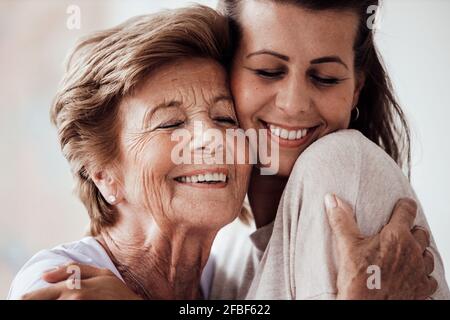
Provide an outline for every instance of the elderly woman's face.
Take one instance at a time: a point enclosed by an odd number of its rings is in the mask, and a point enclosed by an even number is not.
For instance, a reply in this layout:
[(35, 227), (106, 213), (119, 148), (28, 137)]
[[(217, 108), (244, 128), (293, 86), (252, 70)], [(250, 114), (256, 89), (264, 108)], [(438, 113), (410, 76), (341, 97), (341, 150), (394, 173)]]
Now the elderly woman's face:
[[(240, 211), (247, 188), (249, 165), (221, 164), (205, 164), (204, 160), (199, 164), (175, 164), (172, 153), (174, 148), (181, 141), (172, 141), (171, 135), (176, 131), (194, 132), (194, 126), (202, 125), (203, 129), (215, 129), (223, 134), (225, 130), (238, 127), (225, 71), (222, 67), (213, 61), (205, 59), (181, 60), (158, 69), (138, 89), (133, 96), (123, 100), (120, 106), (121, 110), (122, 125), (120, 137), (121, 158), (118, 165), (120, 188), (126, 202), (142, 212), (151, 212), (158, 225), (165, 224), (188, 227), (190, 226), (217, 229), (232, 221)], [(197, 145), (191, 141), (187, 144), (191, 153), (205, 150), (202, 145)]]

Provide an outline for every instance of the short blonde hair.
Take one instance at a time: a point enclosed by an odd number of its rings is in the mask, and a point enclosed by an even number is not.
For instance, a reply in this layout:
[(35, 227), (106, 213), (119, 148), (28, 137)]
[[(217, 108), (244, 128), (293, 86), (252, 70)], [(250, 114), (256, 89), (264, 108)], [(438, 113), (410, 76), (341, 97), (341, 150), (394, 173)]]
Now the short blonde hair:
[(69, 59), (61, 87), (56, 96), (51, 109), (51, 119), (57, 128), (62, 150), (71, 167), (76, 183), (75, 190), (87, 209), (91, 220), (90, 231), (91, 235), (97, 235), (103, 227), (114, 225), (116, 218), (115, 210), (102, 196), (89, 175), (93, 169), (104, 167), (118, 157), (119, 151), (117, 140), (120, 125), (118, 107), (120, 100), (131, 93), (154, 69), (181, 58), (200, 57), (214, 60), (226, 67), (230, 43), (227, 20), (211, 8), (197, 5), (192, 7), (164, 11), (154, 14), (135, 17), (116, 27), (95, 33), (81, 41), (75, 48)]

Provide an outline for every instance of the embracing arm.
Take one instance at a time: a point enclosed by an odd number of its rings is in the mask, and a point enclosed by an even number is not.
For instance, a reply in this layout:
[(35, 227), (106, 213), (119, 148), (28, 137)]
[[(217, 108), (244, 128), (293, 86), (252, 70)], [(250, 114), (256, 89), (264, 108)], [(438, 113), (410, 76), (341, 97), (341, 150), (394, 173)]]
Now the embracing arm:
[[(354, 219), (353, 213), (348, 204), (336, 197), (335, 203), (327, 201), (327, 211), (330, 224), (338, 244), (339, 259), (337, 283), (337, 299), (424, 299), (430, 296), (436, 291), (437, 281), (429, 275), (434, 268), (433, 256), (425, 249), (429, 244), (429, 233), (422, 229), (411, 229), (417, 210), (414, 200), (400, 200), (395, 207), (390, 222), (377, 234), (371, 237), (363, 237)], [(133, 292), (118, 278), (109, 269), (102, 269), (87, 265), (77, 264), (80, 269), (80, 289), (71, 289), (67, 282), (71, 274), (66, 272), (69, 264), (45, 273), (41, 278), (54, 285), (24, 295), (21, 299), (30, 300), (93, 300), (97, 299), (106, 300), (136, 300), (141, 298)], [(368, 277), (367, 270), (370, 265), (378, 265), (382, 271), (380, 289), (374, 290), (367, 289)]]
[[(437, 283), (435, 279), (428, 275), (434, 270), (434, 259), (430, 252), (424, 249), (429, 246), (429, 233), (422, 229), (411, 229), (416, 213), (417, 207), (414, 201), (405, 199), (398, 202), (387, 225), (376, 235), (369, 237), (362, 236), (355, 221), (352, 210), (348, 204), (336, 197), (334, 202), (326, 201), (328, 219), (336, 239), (339, 259), (338, 266), (337, 289), (337, 299), (426, 299), (436, 291)], [(141, 299), (108, 269), (101, 269), (86, 265), (76, 264), (80, 269), (81, 280), (79, 289), (70, 289), (67, 283), (70, 274), (65, 270), (72, 265), (65, 265), (55, 270), (45, 273), (42, 278), (46, 281), (55, 285), (24, 295), (23, 299), (36, 300), (76, 299), (80, 300), (109, 299), (118, 300)], [(367, 286), (369, 275), (367, 271), (370, 265), (378, 265), (383, 272), (381, 276), (381, 285), (379, 289), (371, 290)]]
[[(271, 238), (259, 276), (252, 285), (250, 293), (257, 297), (267, 298), (280, 296), (292, 299), (422, 299), (432, 295), (432, 299), (446, 299), (449, 294), (442, 262), (433, 240), (424, 229), (430, 232), (423, 212), (418, 203), (417, 214), (415, 205), (403, 201), (396, 205), (400, 198), (412, 198), (417, 201), (409, 182), (392, 159), (378, 147), (353, 129), (329, 135), (312, 144), (298, 159), (292, 171), (279, 206)], [(347, 217), (337, 210), (332, 210), (333, 214), (325, 210), (324, 198), (330, 191), (350, 203)], [(377, 273), (381, 275), (381, 288), (376, 282)], [(435, 281), (427, 276), (433, 268), (432, 274), (438, 284), (437, 290)], [(423, 229), (413, 228), (415, 224)], [(337, 201), (341, 206), (344, 202)]]
[[(98, 268), (92, 266), (72, 263), (73, 264), (64, 265), (55, 270), (43, 274), (42, 279), (53, 284), (52, 286), (34, 291), (26, 294), (21, 298), (25, 300), (142, 300), (142, 298), (129, 289), (122, 280), (116, 277), (110, 270)], [(69, 282), (73, 281), (71, 274), (66, 271), (70, 266), (75, 266), (79, 268), (80, 272), (80, 285), (78, 289)]]
[[(427, 299), (437, 290), (438, 282), (430, 275), (434, 269), (434, 257), (427, 249), (430, 245), (429, 233), (423, 228), (413, 228), (414, 220), (416, 216), (417, 206), (413, 200), (405, 199), (399, 201), (395, 207), (389, 223), (383, 227), (381, 231), (373, 236), (364, 237), (361, 233), (357, 224), (351, 206), (334, 195), (327, 195), (325, 201), (329, 222), (335, 236), (339, 254), (338, 265), (337, 287), (338, 291), (337, 299), (399, 299)], [(370, 279), (372, 272), (375, 276), (379, 270), (379, 284), (376, 283), (377, 279)]]

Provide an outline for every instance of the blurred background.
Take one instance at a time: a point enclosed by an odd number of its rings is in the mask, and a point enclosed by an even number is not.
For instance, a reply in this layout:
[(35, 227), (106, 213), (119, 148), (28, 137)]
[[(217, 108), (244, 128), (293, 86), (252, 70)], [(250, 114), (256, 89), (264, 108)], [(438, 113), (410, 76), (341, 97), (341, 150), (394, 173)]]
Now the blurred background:
[[(0, 206), (0, 299), (4, 299), (15, 273), (38, 250), (81, 238), (86, 230), (88, 222), (86, 211), (79, 200), (72, 194), (72, 182), (69, 167), (60, 152), (55, 130), (49, 123), (49, 108), (63, 71), (63, 63), (67, 53), (79, 37), (96, 30), (113, 26), (132, 16), (186, 5), (193, 2), (178, 0), (126, 0), (0, 0)], [(413, 139), (412, 183), (422, 203), (450, 279), (450, 144), (446, 132), (450, 118), (450, 91), (449, 87), (450, 65), (450, 28), (447, 15), (450, 10), (450, 0), (385, 0), (379, 17), (377, 41), (394, 84), (398, 97), (412, 125)], [(70, 18), (79, 11), (81, 21), (79, 26)], [(202, 0), (197, 2), (215, 7), (216, 0)]]

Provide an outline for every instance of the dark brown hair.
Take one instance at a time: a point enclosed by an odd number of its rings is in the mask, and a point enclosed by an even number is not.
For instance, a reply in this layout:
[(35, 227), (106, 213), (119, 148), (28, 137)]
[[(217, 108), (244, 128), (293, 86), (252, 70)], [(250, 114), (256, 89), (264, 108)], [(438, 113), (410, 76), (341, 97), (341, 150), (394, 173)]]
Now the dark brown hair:
[[(368, 10), (372, 6), (379, 6), (379, 0), (260, 0), (264, 1), (274, 1), (279, 3), (296, 5), (309, 10), (350, 10), (354, 12), (360, 17), (357, 37), (354, 44), (355, 60), (355, 67), (358, 72), (362, 72), (365, 76), (365, 82), (360, 95), (358, 105), (359, 117), (350, 123), (350, 127), (359, 131), (382, 148), (396, 161), (399, 166), (404, 168), (409, 176), (410, 170), (410, 132), (406, 118), (394, 94), (392, 84), (383, 64), (374, 42), (374, 30), (367, 26), (368, 18), (374, 13)], [(219, 0), (219, 8), (229, 19), (231, 34), (236, 49), (239, 44), (241, 33), (239, 21), (240, 6), (244, 0)]]

